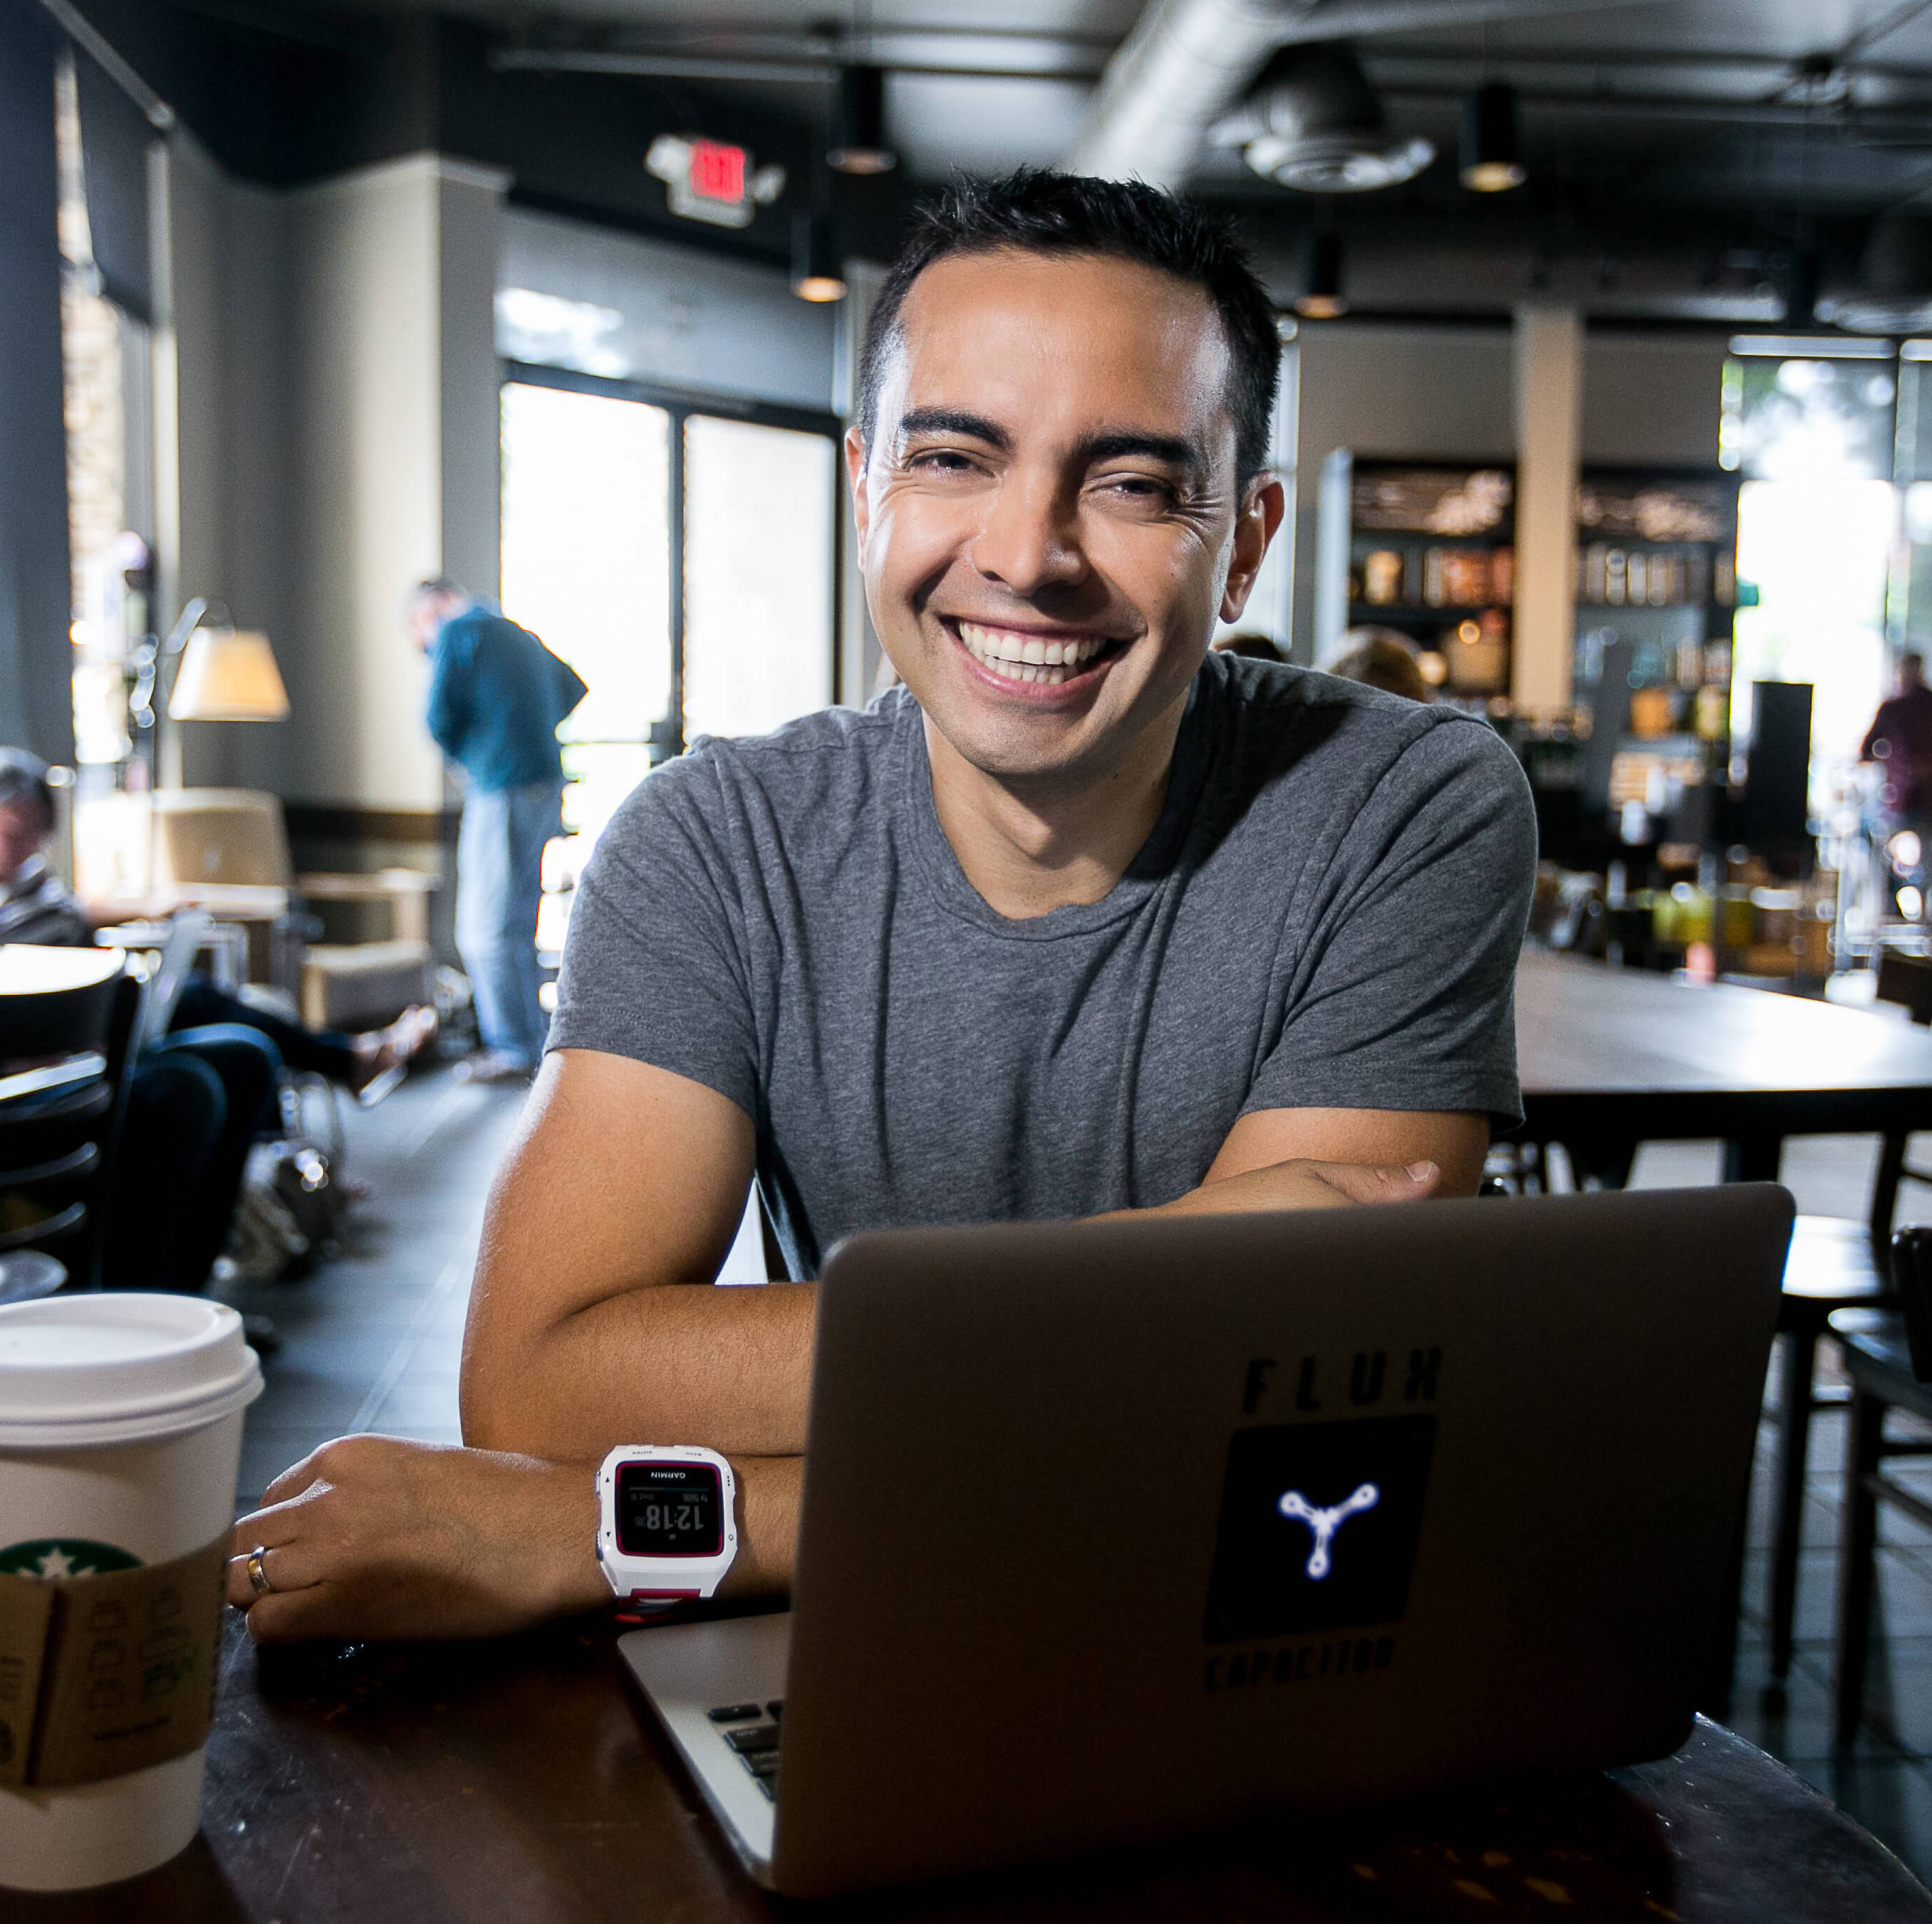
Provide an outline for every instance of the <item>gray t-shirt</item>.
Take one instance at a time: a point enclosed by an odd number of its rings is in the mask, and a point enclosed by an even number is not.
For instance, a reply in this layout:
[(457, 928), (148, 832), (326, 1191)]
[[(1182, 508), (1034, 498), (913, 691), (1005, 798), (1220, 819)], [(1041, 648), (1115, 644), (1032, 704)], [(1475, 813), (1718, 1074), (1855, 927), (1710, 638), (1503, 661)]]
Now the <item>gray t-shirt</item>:
[(1238, 1116), (1294, 1107), (1483, 1111), (1518, 1120), (1511, 987), (1534, 869), (1534, 827), (1527, 785), (1508, 747), (1480, 722), (1308, 671), (1210, 654), (1196, 682), (1159, 823), (1106, 899), (1016, 921), (995, 913), (968, 881), (936, 818), (920, 710), (902, 689), (860, 711), (829, 710), (760, 739), (704, 741), (646, 779), (615, 815), (584, 875), (572, 917), (550, 1045), (632, 1057), (697, 1080), (737, 1103), (756, 1123), (758, 1177), (794, 1277), (810, 1277), (838, 1238), (860, 1229), (1075, 1216), (1166, 1202), (1198, 1184)]

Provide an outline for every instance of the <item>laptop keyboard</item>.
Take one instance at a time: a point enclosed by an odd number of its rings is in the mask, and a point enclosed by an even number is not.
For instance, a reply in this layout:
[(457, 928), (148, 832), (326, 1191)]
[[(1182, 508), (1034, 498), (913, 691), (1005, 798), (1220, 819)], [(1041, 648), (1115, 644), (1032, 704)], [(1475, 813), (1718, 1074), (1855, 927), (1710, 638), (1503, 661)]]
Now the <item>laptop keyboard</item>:
[(772, 1700), (764, 1703), (742, 1703), (713, 1707), (707, 1713), (768, 1800), (773, 1799), (778, 1767), (783, 1700)]

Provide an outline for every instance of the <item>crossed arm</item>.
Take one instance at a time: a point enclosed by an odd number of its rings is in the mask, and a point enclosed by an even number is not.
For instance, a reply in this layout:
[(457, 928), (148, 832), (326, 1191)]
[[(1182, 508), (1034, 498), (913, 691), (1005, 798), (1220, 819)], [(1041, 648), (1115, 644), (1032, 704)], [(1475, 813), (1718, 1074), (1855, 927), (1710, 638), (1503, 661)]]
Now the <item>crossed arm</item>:
[[(230, 1598), (244, 1605), (254, 1597), (239, 1554), (267, 1544), (263, 1568), (277, 1592), (254, 1603), (248, 1621), (256, 1637), (487, 1635), (609, 1599), (590, 1552), (596, 1523), (591, 1466), (618, 1442), (704, 1443), (731, 1457), (740, 1489), (740, 1550), (725, 1592), (778, 1592), (789, 1586), (796, 1523), (817, 1291), (808, 1283), (746, 1289), (676, 1286), (711, 1283), (735, 1234), (753, 1169), (753, 1125), (734, 1103), (694, 1082), (623, 1058), (567, 1049), (548, 1058), (489, 1205), (464, 1346), (461, 1397), (466, 1449), (437, 1449), (370, 1436), (328, 1444), (271, 1485), (261, 1510), (237, 1525)], [(1466, 1113), (1278, 1109), (1240, 1118), (1200, 1186), (1156, 1213), (1227, 1213), (1474, 1193), (1487, 1142), (1486, 1118)]]

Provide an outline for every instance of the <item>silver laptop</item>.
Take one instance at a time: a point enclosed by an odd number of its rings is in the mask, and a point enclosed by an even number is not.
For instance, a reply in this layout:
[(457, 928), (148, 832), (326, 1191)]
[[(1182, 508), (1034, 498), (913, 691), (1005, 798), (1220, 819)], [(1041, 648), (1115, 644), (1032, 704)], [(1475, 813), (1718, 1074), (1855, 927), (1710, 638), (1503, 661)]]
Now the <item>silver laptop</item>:
[(1768, 1184), (1288, 1214), (875, 1233), (842, 1244), (823, 1276), (796, 1586), (789, 1613), (647, 1627), (620, 1640), (626, 1660), (754, 1878), (789, 1895), (816, 1895), (1201, 1829), (1267, 1806), (1353, 1804), (1507, 1770), (1605, 1766), (1666, 1755), (1682, 1742), (1734, 1604), (1735, 1555), (1793, 1206)]

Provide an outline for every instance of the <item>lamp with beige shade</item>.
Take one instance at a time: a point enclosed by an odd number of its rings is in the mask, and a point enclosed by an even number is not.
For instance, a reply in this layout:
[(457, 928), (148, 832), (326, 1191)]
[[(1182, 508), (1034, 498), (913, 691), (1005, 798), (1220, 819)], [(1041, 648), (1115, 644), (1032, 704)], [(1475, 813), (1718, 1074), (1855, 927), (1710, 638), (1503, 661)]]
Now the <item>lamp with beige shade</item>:
[[(427, 938), (427, 902), (437, 878), (411, 870), (388, 869), (376, 875), (293, 875), (281, 803), (275, 795), (246, 789), (183, 787), (179, 724), (186, 722), (278, 722), (288, 718), (291, 706), (266, 635), (234, 627), (224, 607), (197, 596), (150, 656), (152, 674), (142, 690), (159, 729), (159, 784), (152, 794), (114, 793), (84, 803), (76, 819), (76, 866), (79, 891), (100, 920), (123, 920), (192, 905), (266, 932), (269, 980), (298, 992), (302, 1017), (312, 1028), (331, 1028), (387, 1019), (405, 1006), (428, 1001), (432, 952)], [(342, 944), (302, 944), (297, 899), (382, 904), (391, 911), (391, 938)]]
[(286, 719), (290, 707), (267, 635), (260, 631), (197, 626), (189, 635), (166, 711), (170, 721), (272, 722)]

